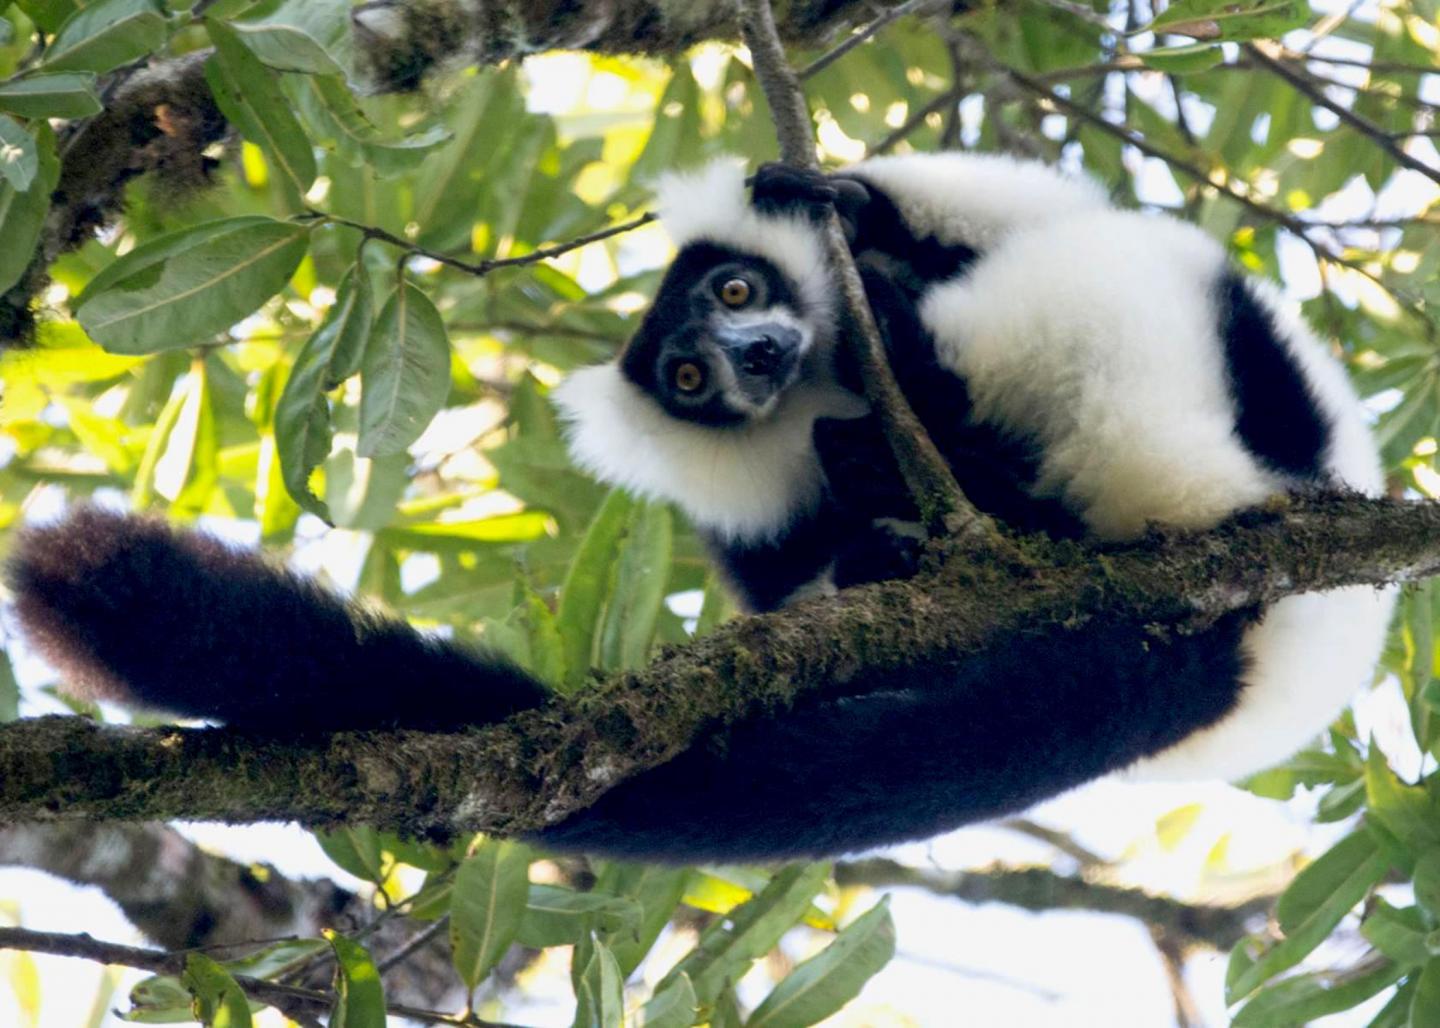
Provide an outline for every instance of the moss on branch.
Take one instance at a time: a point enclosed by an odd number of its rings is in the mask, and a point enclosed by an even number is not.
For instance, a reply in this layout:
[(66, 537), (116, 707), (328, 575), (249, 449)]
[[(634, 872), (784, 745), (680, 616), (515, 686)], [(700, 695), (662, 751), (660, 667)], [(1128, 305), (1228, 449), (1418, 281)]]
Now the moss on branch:
[(1052, 625), (1079, 632), (1096, 615), (1124, 613), (1179, 631), (1194, 631), (1225, 613), (1302, 591), (1399, 581), (1440, 573), (1440, 505), (1326, 496), (1245, 513), (1208, 534), (1153, 538), (1100, 553), (1078, 546), (1031, 545), (1031, 560), (978, 562), (974, 550), (957, 543), (954, 556), (937, 548), (921, 576), (844, 592), (766, 616), (738, 618), (702, 640), (663, 652), (652, 664), (492, 727), (447, 735), (402, 731), (347, 732), (307, 739), (277, 740), (233, 730), (101, 726), (76, 717), (39, 718), (0, 726), (0, 820), (201, 818), (237, 822), (296, 820), (306, 824), (361, 823), (418, 835), (480, 830), (511, 834), (556, 822), (629, 776), (667, 761), (699, 737), (757, 713), (782, 709), (806, 692), (853, 679), (858, 672), (954, 659), (1006, 642), (1015, 633)]

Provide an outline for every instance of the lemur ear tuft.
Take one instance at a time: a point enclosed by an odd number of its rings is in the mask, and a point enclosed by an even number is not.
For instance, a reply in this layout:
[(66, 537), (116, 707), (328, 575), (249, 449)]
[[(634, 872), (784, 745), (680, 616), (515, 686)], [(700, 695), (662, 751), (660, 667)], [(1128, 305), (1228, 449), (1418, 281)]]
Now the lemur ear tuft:
[(835, 291), (823, 243), (823, 233), (816, 224), (803, 216), (761, 212), (752, 205), (745, 186), (745, 163), (729, 157), (715, 160), (697, 170), (663, 175), (656, 187), (660, 221), (677, 249), (696, 242), (711, 242), (772, 261), (789, 279), (805, 301), (806, 314), (828, 321), (833, 317)]

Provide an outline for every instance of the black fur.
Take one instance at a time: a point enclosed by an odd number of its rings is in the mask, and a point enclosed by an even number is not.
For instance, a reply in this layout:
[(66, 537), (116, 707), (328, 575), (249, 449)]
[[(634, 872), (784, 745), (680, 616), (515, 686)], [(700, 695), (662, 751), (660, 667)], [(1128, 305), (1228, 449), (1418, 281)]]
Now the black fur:
[(1235, 412), (1235, 432), (1254, 456), (1277, 471), (1305, 479), (1320, 480), (1331, 437), (1331, 426), (1318, 406), (1295, 359), (1276, 332), (1272, 315), (1255, 300), (1239, 274), (1228, 270), (1216, 284), (1216, 302)]
[(437, 730), (498, 719), (545, 701), (548, 691), (526, 673), (496, 655), (419, 634), (403, 622), (346, 603), (314, 583), (202, 534), (178, 532), (162, 521), (82, 507), (58, 524), (24, 532), (6, 569), (20, 620), (35, 647), (90, 696), (273, 731), (393, 726)]
[(595, 805), (540, 835), (548, 846), (640, 859), (745, 861), (813, 857), (933, 835), (962, 825), (1011, 813), (1157, 751), (1223, 716), (1238, 699), (1242, 667), (1237, 640), (1249, 616), (1234, 616), (1202, 637), (1186, 636), (1164, 643), (1131, 624), (1091, 624), (1075, 632), (1055, 630), (999, 641), (951, 665), (902, 667), (850, 684), (846, 695), (813, 699), (780, 716), (756, 719), (606, 793)]
[(860, 526), (826, 496), (815, 510), (799, 516), (774, 538), (761, 542), (726, 541), (711, 533), (703, 533), (713, 559), (745, 609), (754, 612), (772, 611), (782, 606), (795, 590), (819, 577), (834, 559), (842, 542), (855, 535)]
[[(907, 665), (866, 673), (781, 715), (757, 718), (611, 790), (593, 807), (532, 838), (560, 850), (668, 861), (773, 859), (828, 854), (920, 837), (1018, 809), (1153, 752), (1222, 716), (1235, 702), (1241, 670), (1236, 640), (1247, 619), (1237, 616), (1203, 636), (1164, 641), (1133, 625), (1092, 623), (1079, 631), (1048, 630), (1006, 639), (953, 663)], [(281, 736), (340, 729), (396, 726), (440, 730), (489, 723), (549, 699), (543, 686), (500, 657), (424, 638), (402, 622), (366, 614), (258, 556), (151, 519), (80, 508), (59, 524), (23, 532), (7, 572), (27, 637), (65, 670), (108, 699), (226, 721)]]

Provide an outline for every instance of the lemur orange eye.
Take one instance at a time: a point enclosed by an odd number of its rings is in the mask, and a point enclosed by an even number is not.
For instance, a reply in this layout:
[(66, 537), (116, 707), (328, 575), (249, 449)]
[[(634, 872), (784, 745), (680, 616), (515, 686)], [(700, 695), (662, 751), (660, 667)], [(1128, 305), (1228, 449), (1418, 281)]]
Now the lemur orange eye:
[(704, 373), (700, 366), (692, 362), (685, 362), (676, 366), (672, 374), (676, 387), (683, 392), (693, 393), (700, 389), (704, 383)]
[(719, 294), (723, 303), (730, 307), (739, 307), (746, 303), (751, 295), (751, 288), (748, 282), (741, 278), (737, 277), (725, 281), (721, 287)]

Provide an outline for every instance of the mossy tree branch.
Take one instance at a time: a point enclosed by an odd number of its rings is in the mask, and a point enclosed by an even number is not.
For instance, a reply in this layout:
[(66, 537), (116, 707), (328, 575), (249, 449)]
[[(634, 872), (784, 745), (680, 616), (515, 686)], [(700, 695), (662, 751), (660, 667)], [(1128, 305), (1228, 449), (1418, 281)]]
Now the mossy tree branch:
[(983, 560), (961, 542), (936, 550), (922, 575), (845, 592), (761, 617), (742, 617), (684, 648), (668, 650), (644, 669), (612, 676), (595, 687), (490, 728), (449, 735), (399, 731), (347, 732), (315, 739), (282, 741), (230, 729), (145, 729), (99, 725), (77, 718), (39, 718), (0, 726), (0, 820), (122, 820), (192, 818), (238, 822), (293, 819), (311, 826), (348, 821), (420, 835), (482, 830), (510, 835), (554, 823), (629, 776), (667, 761), (699, 737), (754, 714), (782, 709), (806, 693), (873, 671), (957, 660), (1043, 627), (1081, 632), (1099, 614), (1137, 617), (1172, 630), (1198, 630), (1224, 613), (1307, 591), (1400, 581), (1440, 573), (1440, 505), (1340, 497), (1293, 500), (1279, 509), (1247, 512), (1206, 534), (1155, 538), (1098, 553), (1087, 547), (1042, 546), (1026, 561)]

